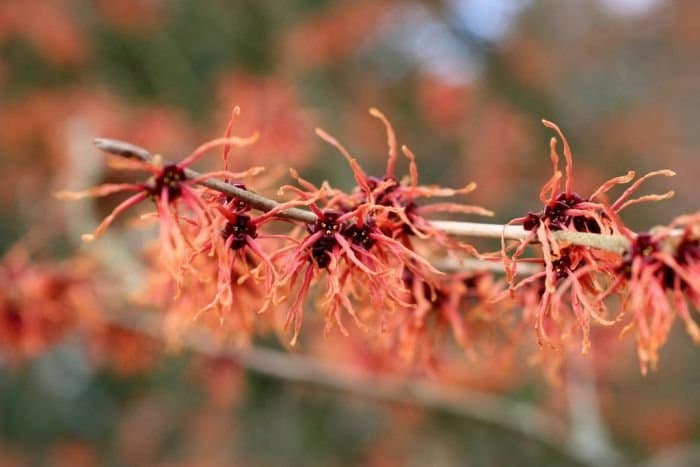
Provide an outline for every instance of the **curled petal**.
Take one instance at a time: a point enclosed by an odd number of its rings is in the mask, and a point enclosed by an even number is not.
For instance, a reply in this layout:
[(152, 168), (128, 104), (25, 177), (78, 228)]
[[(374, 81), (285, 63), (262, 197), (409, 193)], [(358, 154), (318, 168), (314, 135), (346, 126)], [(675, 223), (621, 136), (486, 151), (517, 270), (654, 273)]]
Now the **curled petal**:
[[(240, 113), (240, 108), (236, 105), (232, 110), (231, 117), (227, 125), (225, 132), (225, 138), (230, 138), (234, 122), (239, 119)], [(223, 158), (225, 168), (227, 171), (229, 166), (228, 163), (229, 159), (229, 155), (232, 145), (227, 143), (223, 148), (222, 158)]]
[(257, 132), (248, 137), (227, 137), (214, 139), (201, 145), (197, 148), (187, 157), (177, 164), (179, 167), (184, 168), (188, 167), (205, 155), (210, 150), (217, 147), (235, 146), (240, 147), (250, 145), (256, 142), (260, 136)]
[(118, 184), (105, 184), (97, 186), (87, 190), (79, 191), (65, 191), (65, 190), (56, 192), (52, 195), (57, 199), (62, 200), (76, 200), (88, 197), (101, 197), (110, 195), (115, 193), (127, 191), (140, 191), (145, 189), (144, 185), (140, 184), (127, 184), (122, 183)]
[(301, 187), (310, 192), (316, 192), (321, 191), (314, 184), (303, 178), (299, 174), (297, 170), (290, 168), (289, 171), (290, 176), (298, 182)]
[(369, 196), (371, 196), (372, 191), (368, 183), (368, 177), (355, 158), (353, 158), (345, 148), (334, 138), (320, 128), (316, 128), (315, 133), (322, 139), (336, 148), (345, 158), (353, 171), (354, 176), (356, 181), (362, 190)]
[(93, 234), (84, 234), (81, 238), (86, 242), (91, 242), (102, 235), (111, 224), (117, 216), (126, 210), (147, 198), (147, 192), (142, 192), (132, 196), (118, 205), (100, 224), (96, 229)]
[(635, 172), (631, 170), (626, 174), (627, 175), (615, 177), (605, 182), (597, 189), (593, 192), (589, 198), (591, 200), (595, 199), (601, 195), (607, 192), (616, 185), (629, 183), (635, 176)]
[(542, 122), (545, 126), (556, 131), (559, 136), (562, 140), (564, 148), (564, 154), (566, 162), (566, 180), (565, 191), (567, 195), (571, 195), (573, 191), (573, 166), (572, 153), (568, 142), (566, 138), (563, 133), (557, 125), (550, 121), (543, 119)]
[(357, 258), (349, 244), (345, 238), (341, 235), (336, 233), (334, 237), (343, 250), (345, 254), (350, 261), (364, 272), (372, 276), (379, 274), (379, 272), (370, 269)]
[(382, 121), (386, 129), (388, 152), (389, 150), (386, 171), (386, 177), (393, 177), (395, 172), (395, 167), (398, 155), (397, 146), (397, 140), (393, 128), (391, 124), (382, 112), (375, 108), (369, 108), (369, 114), (375, 117)]
[(624, 203), (634, 191), (636, 191), (643, 182), (652, 177), (660, 175), (669, 177), (677, 175), (673, 171), (669, 170), (657, 170), (649, 173), (641, 177), (636, 181), (627, 189), (623, 193), (615, 202), (611, 207), (612, 212), (619, 212), (625, 204)]
[(628, 200), (618, 207), (617, 212), (619, 212), (632, 205), (644, 202), (655, 202), (664, 200), (672, 198), (675, 194), (675, 190), (671, 190), (662, 194), (653, 194), (641, 196), (640, 197)]
[(409, 160), (409, 168), (410, 182), (413, 187), (417, 187), (418, 185), (419, 178), (415, 154), (404, 144), (401, 149), (403, 153)]
[(306, 270), (302, 284), (293, 303), (289, 309), (285, 324), (285, 330), (294, 321), (294, 327), (293, 336), (290, 342), (290, 346), (295, 346), (298, 338), (301, 327), (303, 315), (303, 304), (308, 292), (313, 276), (313, 265), (309, 265)]

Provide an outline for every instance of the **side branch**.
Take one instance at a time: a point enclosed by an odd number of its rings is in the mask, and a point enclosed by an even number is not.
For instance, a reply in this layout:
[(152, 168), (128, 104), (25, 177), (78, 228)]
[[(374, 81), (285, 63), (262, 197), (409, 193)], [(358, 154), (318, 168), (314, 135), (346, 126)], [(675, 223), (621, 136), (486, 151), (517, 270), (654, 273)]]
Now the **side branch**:
[[(498, 239), (502, 237), (509, 240), (523, 240), (527, 238), (529, 233), (520, 226), (469, 222), (445, 221), (436, 220), (430, 221), (433, 226), (446, 233), (451, 235)], [(604, 235), (591, 233), (558, 231), (553, 233), (555, 239), (562, 242), (622, 253), (629, 247), (629, 242), (624, 236)], [(245, 201), (253, 208), (263, 211), (268, 211), (277, 207), (280, 203), (255, 193), (216, 179), (206, 179), (198, 182), (203, 186)], [(127, 158), (135, 159), (146, 162), (152, 162), (153, 158), (152, 154), (147, 150), (132, 144), (118, 140), (103, 138), (96, 138), (94, 142), (97, 148), (105, 152)], [(317, 219), (315, 214), (306, 210), (295, 208), (290, 208), (279, 213), (280, 217), (307, 223), (314, 223)], [(189, 169), (185, 169), (186, 176), (193, 179), (202, 176), (199, 172)]]
[[(280, 203), (250, 191), (246, 190), (216, 179), (206, 179), (199, 182), (199, 184), (211, 189), (237, 198), (246, 201), (251, 207), (265, 212), (273, 209), (279, 205)], [(97, 148), (105, 152), (127, 158), (134, 159), (146, 162), (152, 162), (153, 158), (152, 154), (147, 150), (132, 144), (117, 140), (104, 138), (95, 138), (94, 143)], [(279, 212), (277, 216), (308, 223), (313, 223), (317, 220), (316, 216), (312, 212), (295, 208), (292, 208)], [(202, 174), (191, 169), (185, 169), (185, 174), (189, 179), (199, 178)]]

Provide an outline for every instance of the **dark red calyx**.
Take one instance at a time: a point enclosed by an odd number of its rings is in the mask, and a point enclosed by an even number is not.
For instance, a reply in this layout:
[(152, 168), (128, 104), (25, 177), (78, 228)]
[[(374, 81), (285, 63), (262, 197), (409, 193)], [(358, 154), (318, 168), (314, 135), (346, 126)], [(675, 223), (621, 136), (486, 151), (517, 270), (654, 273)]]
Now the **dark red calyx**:
[(187, 179), (183, 169), (176, 164), (168, 164), (163, 167), (160, 173), (155, 177), (153, 186), (149, 187), (148, 191), (151, 197), (155, 198), (159, 198), (162, 194), (164, 190), (167, 190), (169, 201), (172, 201), (180, 197), (182, 193), (181, 183)]
[(567, 255), (562, 255), (561, 257), (553, 261), (552, 262), (553, 270), (555, 275), (557, 279), (561, 279), (566, 278), (571, 270), (571, 258)]
[(568, 210), (574, 208), (579, 204), (586, 200), (576, 193), (569, 194), (562, 192), (540, 212), (529, 212), (523, 224), (525, 230), (532, 231), (538, 228), (545, 219), (549, 219), (549, 230), (556, 231), (571, 227), (578, 232), (600, 233), (600, 227), (596, 221), (591, 217), (580, 215), (572, 215), (567, 213)]
[[(682, 267), (700, 261), (700, 240), (696, 239), (690, 239), (686, 234), (678, 245), (674, 257), (677, 263)], [(663, 273), (663, 279), (664, 287), (668, 289), (673, 289), (678, 282), (682, 290), (687, 291), (689, 287), (685, 280), (679, 277), (675, 270), (664, 264), (662, 269)]]
[(682, 239), (677, 248), (675, 256), (676, 261), (681, 265), (686, 265), (700, 261), (700, 239), (691, 239), (686, 235)]
[(324, 237), (333, 237), (337, 233), (341, 233), (345, 227), (344, 223), (337, 222), (342, 213), (336, 210), (326, 210), (321, 217), (320, 217), (312, 224), (307, 224), (307, 230), (313, 234), (319, 232), (321, 232)]
[[(638, 233), (636, 238), (632, 242), (631, 246), (621, 264), (617, 269), (618, 273), (622, 273), (625, 277), (630, 278), (632, 271), (632, 265), (636, 257), (637, 258), (642, 258), (643, 262), (650, 265), (654, 260), (649, 256), (660, 250), (659, 249), (658, 242), (654, 241), (652, 234), (646, 233)], [(660, 274), (667, 275), (662, 270)], [(668, 279), (672, 281), (672, 277)]]
[(310, 234), (321, 233), (321, 237), (311, 246), (311, 251), (312, 257), (316, 263), (320, 268), (324, 268), (328, 267), (331, 261), (331, 252), (338, 244), (334, 234), (345, 232), (346, 224), (338, 221), (343, 212), (335, 210), (325, 210), (322, 214), (313, 224), (307, 224), (307, 229)]
[(348, 226), (343, 233), (344, 237), (345, 237), (354, 244), (361, 246), (368, 251), (377, 242), (370, 236), (376, 229), (375, 223), (369, 218), (361, 227), (356, 224)]
[(222, 236), (227, 240), (232, 237), (233, 237), (230, 248), (233, 250), (237, 250), (243, 248), (247, 243), (247, 237), (253, 238), (257, 238), (257, 227), (248, 215), (244, 214), (237, 214), (234, 221), (227, 222), (222, 231)]

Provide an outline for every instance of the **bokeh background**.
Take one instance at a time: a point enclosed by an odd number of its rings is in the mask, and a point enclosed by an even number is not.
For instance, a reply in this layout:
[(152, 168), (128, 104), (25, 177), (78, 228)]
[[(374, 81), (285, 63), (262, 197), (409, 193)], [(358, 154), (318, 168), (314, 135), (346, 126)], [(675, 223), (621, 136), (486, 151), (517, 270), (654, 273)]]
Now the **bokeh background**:
[[(537, 208), (539, 187), (549, 177), (548, 132), (539, 122), (542, 117), (559, 123), (574, 149), (578, 191), (586, 195), (607, 177), (670, 167), (678, 177), (650, 182), (647, 191), (677, 190), (673, 201), (630, 208), (625, 217), (634, 228), (644, 229), (697, 209), (700, 144), (700, 4), (693, 0), (238, 0), (174, 1), (152, 0), (0, 0), (0, 250), (6, 252), (29, 237), (42, 262), (60, 261), (76, 252), (75, 218), (49, 196), (56, 188), (78, 188), (106, 171), (102, 157), (91, 145), (93, 136), (121, 138), (177, 159), (202, 141), (221, 135), (234, 105), (242, 107), (239, 135), (260, 130), (261, 142), (237, 155), (234, 164), (297, 167), (308, 179), (349, 187), (353, 181), (341, 157), (315, 137), (313, 127), (322, 127), (347, 145), (370, 172), (381, 170), (386, 153), (384, 129), (366, 112), (373, 105), (391, 118), (400, 139), (417, 154), (424, 181), (457, 186), (473, 179), (480, 186), (468, 200), (494, 210), (499, 223)], [(509, 430), (417, 404), (387, 404), (348, 393), (281, 381), (241, 369), (234, 361), (186, 352), (162, 352), (162, 343), (113, 328), (96, 338), (70, 332), (31, 355), (0, 357), (0, 465), (305, 465), (436, 466), (467, 465), (568, 465), (573, 459)], [(585, 380), (577, 393), (575, 381), (556, 386), (547, 381), (541, 368), (523, 363), (508, 374), (490, 375), (488, 361), (464, 361), (459, 384), (537, 407), (568, 420), (573, 429), (566, 446), (594, 462), (697, 466), (700, 419), (699, 352), (679, 328), (662, 353), (661, 368), (645, 377), (639, 375), (631, 339), (605, 338), (571, 378)]]

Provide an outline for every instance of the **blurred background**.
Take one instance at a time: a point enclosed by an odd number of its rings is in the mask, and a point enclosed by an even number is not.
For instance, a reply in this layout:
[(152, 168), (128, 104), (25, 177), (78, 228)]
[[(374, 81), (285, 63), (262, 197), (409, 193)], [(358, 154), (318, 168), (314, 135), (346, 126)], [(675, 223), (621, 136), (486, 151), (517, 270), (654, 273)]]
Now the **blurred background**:
[[(586, 196), (603, 180), (633, 169), (640, 173), (666, 167), (679, 173), (673, 180), (651, 180), (647, 192), (677, 191), (674, 200), (630, 208), (624, 217), (633, 228), (644, 229), (697, 209), (697, 179), (700, 174), (700, 133), (695, 114), (700, 106), (700, 3), (693, 0), (237, 0), (173, 1), (155, 0), (0, 0), (0, 250), (19, 271), (31, 263), (43, 282), (60, 268), (93, 270), (94, 264), (61, 263), (76, 253), (78, 233), (88, 230), (48, 194), (59, 188), (83, 188), (106, 178), (103, 157), (91, 146), (94, 136), (122, 138), (173, 158), (181, 157), (202, 141), (222, 135), (234, 104), (242, 107), (236, 135), (260, 131), (260, 142), (235, 156), (234, 169), (257, 164), (295, 168), (312, 181), (328, 180), (345, 189), (354, 183), (341, 157), (313, 134), (320, 126), (346, 144), (369, 172), (380, 172), (386, 159), (384, 130), (366, 111), (377, 106), (392, 120), (400, 140), (416, 152), (424, 182), (457, 186), (473, 180), (480, 186), (468, 199), (495, 211), (498, 223), (538, 208), (539, 187), (552, 174), (547, 150), (550, 132), (539, 123), (542, 117), (559, 123), (574, 149), (577, 191)], [(522, 403), (568, 422), (571, 432), (553, 448), (499, 422), (489, 423), (453, 410), (403, 402), (386, 402), (320, 385), (292, 383), (243, 369), (231, 359), (208, 357), (189, 351), (163, 353), (162, 343), (124, 329), (110, 328), (85, 338), (85, 332), (57, 332), (69, 324), (48, 320), (57, 334), (17, 346), (17, 315), (5, 310), (0, 331), (0, 466), (182, 465), (435, 466), (470, 465), (556, 465), (589, 464), (700, 465), (697, 444), (700, 425), (700, 355), (679, 327), (662, 353), (659, 370), (640, 377), (632, 340), (601, 334), (590, 358), (571, 357), (563, 384), (549, 383), (541, 367), (524, 362), (496, 373), (487, 361), (465, 359), (453, 378), (460, 388), (488, 392), (500, 400)], [(80, 278), (65, 292), (67, 299), (86, 305)], [(3, 278), (8, 295), (20, 284), (9, 271)], [(41, 288), (33, 278), (22, 283), (30, 295)], [(38, 299), (31, 306), (54, 306)]]

